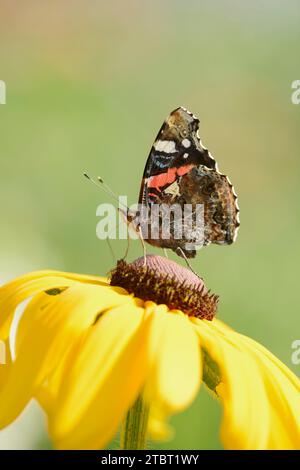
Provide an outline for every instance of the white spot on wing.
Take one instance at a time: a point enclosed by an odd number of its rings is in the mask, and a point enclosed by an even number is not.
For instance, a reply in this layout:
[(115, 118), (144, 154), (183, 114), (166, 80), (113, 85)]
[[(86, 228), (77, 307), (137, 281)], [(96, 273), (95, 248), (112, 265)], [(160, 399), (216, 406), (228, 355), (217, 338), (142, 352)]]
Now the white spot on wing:
[(226, 176), (227, 181), (230, 186), (232, 187), (232, 184), (228, 176)]
[(176, 196), (180, 194), (179, 186), (176, 180), (172, 184), (167, 187), (164, 191), (164, 193), (169, 194), (173, 196)]
[(200, 140), (200, 146), (201, 146), (203, 150), (207, 150), (207, 149), (203, 144), (200, 138), (199, 137), (198, 131), (197, 133), (198, 137)]
[(154, 147), (156, 151), (162, 151), (166, 153), (172, 153), (176, 152), (176, 149), (175, 142), (171, 140), (159, 140), (154, 143)]
[(186, 108), (182, 106), (179, 107), (188, 114), (195, 119), (197, 119), (197, 117), (191, 112)]
[(233, 242), (235, 242), (237, 238), (238, 234), (239, 227), (236, 227), (233, 238)]
[(184, 139), (182, 140), (182, 144), (185, 148), (189, 148), (191, 145), (191, 143), (189, 139)]

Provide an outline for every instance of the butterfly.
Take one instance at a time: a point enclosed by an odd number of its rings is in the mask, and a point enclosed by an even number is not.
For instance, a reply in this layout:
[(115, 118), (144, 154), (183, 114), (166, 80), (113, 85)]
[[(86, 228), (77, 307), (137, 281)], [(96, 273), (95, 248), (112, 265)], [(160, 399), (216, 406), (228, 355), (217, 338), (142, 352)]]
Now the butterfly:
[[(219, 171), (216, 161), (202, 143), (199, 134), (199, 119), (182, 106), (171, 112), (163, 124), (155, 140), (145, 165), (139, 197), (138, 211), (127, 213), (128, 224), (134, 222), (143, 239), (152, 246), (173, 250), (178, 255), (186, 259), (195, 257), (198, 249), (211, 243), (221, 245), (228, 245), (233, 243), (236, 239), (239, 226), (239, 211), (236, 194), (228, 177)], [(187, 206), (189, 209), (187, 221), (184, 216)], [(163, 230), (167, 220), (168, 230)], [(168, 209), (177, 209), (168, 214)], [(202, 211), (196, 211), (200, 207)], [(202, 223), (198, 223), (201, 217)]]

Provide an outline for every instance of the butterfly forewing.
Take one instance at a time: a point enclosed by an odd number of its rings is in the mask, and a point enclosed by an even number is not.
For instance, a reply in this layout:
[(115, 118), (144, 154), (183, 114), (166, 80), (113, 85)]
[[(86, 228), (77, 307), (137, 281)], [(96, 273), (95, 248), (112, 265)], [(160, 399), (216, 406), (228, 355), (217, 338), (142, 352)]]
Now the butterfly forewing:
[[(148, 216), (145, 241), (155, 246), (171, 249), (180, 255), (182, 251), (186, 257), (195, 257), (197, 247), (211, 243), (220, 244), (230, 244), (235, 240), (239, 223), (237, 200), (233, 187), (226, 176), (219, 172), (216, 162), (209, 152), (202, 144), (198, 133), (199, 127), (199, 121), (192, 113), (181, 107), (174, 110), (164, 122), (151, 149), (145, 168), (138, 202), (152, 212), (154, 205), (159, 205), (162, 209), (156, 218)], [(172, 211), (169, 220), (169, 229), (166, 235), (161, 228), (165, 220), (164, 211), (179, 205), (182, 213)], [(203, 217), (204, 225), (200, 231), (197, 222), (199, 217), (197, 210), (199, 205), (203, 205)], [(184, 211), (187, 206), (192, 209), (187, 222), (183, 219)], [(181, 237), (178, 228), (180, 224), (184, 232)]]

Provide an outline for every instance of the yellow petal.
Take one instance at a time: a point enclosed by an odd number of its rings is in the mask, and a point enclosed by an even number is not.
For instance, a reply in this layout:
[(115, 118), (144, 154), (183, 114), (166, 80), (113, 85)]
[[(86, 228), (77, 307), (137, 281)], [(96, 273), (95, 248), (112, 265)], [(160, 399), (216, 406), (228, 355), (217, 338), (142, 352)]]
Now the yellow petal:
[(251, 339), (233, 332), (231, 334), (235, 339), (255, 360), (259, 368), (264, 381), (266, 392), (268, 396), (269, 404), (271, 411), (272, 419), (269, 432), (269, 440), (267, 448), (280, 450), (289, 449), (298, 449), (300, 444), (300, 381), (286, 366), (266, 349)]
[(0, 391), (7, 379), (8, 375), (10, 371), (12, 361), (10, 347), (9, 343), (9, 339), (5, 339), (7, 340), (1, 340), (0, 343)]
[(161, 410), (162, 415), (166, 414), (178, 412), (186, 408), (194, 399), (199, 389), (201, 381), (201, 361), (199, 340), (196, 335), (193, 326), (185, 315), (180, 315), (173, 313), (168, 313), (165, 306), (154, 307), (152, 303), (146, 303), (147, 309), (147, 313), (152, 310), (152, 319), (150, 335), (149, 353), (150, 357), (150, 368), (145, 391), (145, 397), (151, 403), (155, 403), (156, 408)]
[(55, 412), (57, 404), (58, 396), (58, 392), (60, 388), (61, 383), (64, 379), (65, 374), (73, 365), (81, 347), (82, 343), (88, 332), (88, 330), (81, 335), (74, 339), (68, 351), (62, 359), (57, 367), (49, 375), (46, 380), (41, 386), (36, 389), (35, 393), (35, 397), (49, 417)]
[(144, 382), (147, 368), (147, 339), (149, 327), (149, 320), (144, 320), (144, 309), (127, 305), (112, 310), (103, 316), (91, 329), (83, 343), (72, 366), (65, 374), (58, 396), (58, 406), (50, 420), (50, 432), (57, 447), (63, 449), (94, 449), (103, 448), (115, 433), (120, 422), (128, 409), (134, 402)]
[(42, 291), (54, 288), (65, 287), (72, 285), (76, 282), (87, 283), (92, 283), (98, 285), (107, 285), (104, 279), (91, 276), (73, 274), (56, 271), (38, 271), (20, 277), (6, 284), (0, 288), (0, 338), (8, 338), (10, 325), (17, 305), (29, 297)]
[[(126, 294), (118, 288), (107, 285), (99, 285), (79, 283), (75, 282), (70, 286), (56, 295), (49, 295), (43, 292), (33, 298), (28, 305), (19, 322), (16, 346), (17, 350), (23, 339), (23, 335), (31, 328), (39, 328), (39, 321), (44, 321), (45, 311), (51, 312), (51, 304), (56, 308), (61, 308), (71, 323), (79, 321), (81, 330), (88, 327), (94, 320), (97, 314), (102, 312), (107, 309), (126, 303), (133, 304), (144, 304), (142, 302)], [(78, 304), (80, 308), (76, 308), (74, 314), (74, 307)]]
[(217, 392), (221, 399), (224, 407), (224, 416), (221, 431), (222, 441), (227, 449), (265, 449), (267, 445), (271, 419), (271, 412), (261, 372), (256, 362), (240, 345), (233, 336), (226, 335), (230, 330), (225, 329), (221, 332), (218, 328), (218, 322), (199, 321), (193, 320), (197, 327), (203, 346), (218, 365), (221, 371), (222, 381), (217, 388)]
[(7, 405), (0, 408), (0, 427), (4, 427), (14, 420), (47, 377), (58, 366), (74, 342), (93, 322), (98, 314), (111, 306), (134, 301), (131, 297), (118, 294), (113, 288), (106, 286), (76, 283), (56, 296), (51, 296), (50, 303), (48, 294), (40, 294), (38, 306), (35, 300), (25, 310), (17, 332), (17, 355), (0, 393), (0, 402)]
[(147, 432), (151, 440), (162, 441), (168, 441), (172, 439), (174, 435), (174, 430), (166, 421), (165, 417), (162, 417), (160, 409), (156, 409), (155, 405), (150, 407), (148, 426)]

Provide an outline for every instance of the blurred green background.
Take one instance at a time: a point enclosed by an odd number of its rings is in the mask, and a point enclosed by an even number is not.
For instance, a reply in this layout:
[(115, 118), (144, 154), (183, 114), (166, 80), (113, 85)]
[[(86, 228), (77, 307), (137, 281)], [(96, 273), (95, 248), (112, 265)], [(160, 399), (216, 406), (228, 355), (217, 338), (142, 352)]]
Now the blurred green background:
[[(178, 0), (74, 1), (1, 1), (0, 62), (0, 77), (7, 85), (7, 105), (0, 105), (0, 198), (1, 202), (0, 267), (1, 283), (26, 271), (48, 268), (105, 275), (114, 265), (106, 243), (96, 238), (96, 206), (102, 202), (112, 202), (108, 196), (87, 183), (81, 174), (86, 170), (95, 175), (100, 174), (118, 194), (126, 194), (130, 204), (136, 202), (145, 161), (155, 136), (166, 115), (177, 106), (183, 105), (200, 117), (202, 140), (218, 161), (221, 170), (229, 175), (238, 193), (241, 212), (241, 227), (237, 243), (228, 247), (210, 246), (199, 253), (194, 266), (212, 290), (220, 295), (219, 317), (236, 329), (263, 343), (299, 375), (300, 367), (291, 365), (291, 342), (300, 337), (298, 300), (300, 219), (299, 214), (299, 145), (300, 107), (291, 103), (291, 82), (300, 78), (300, 5), (298, 1), (229, 1)], [(221, 409), (203, 388), (195, 404), (184, 413), (171, 419), (177, 431), (174, 440), (156, 447), (178, 449), (221, 448), (219, 433)], [(0, 448), (48, 448), (44, 419), (39, 411), (32, 407), (7, 430), (0, 432)], [(125, 241), (112, 241), (117, 257), (125, 251)], [(140, 243), (132, 243), (130, 258), (141, 256)]]

